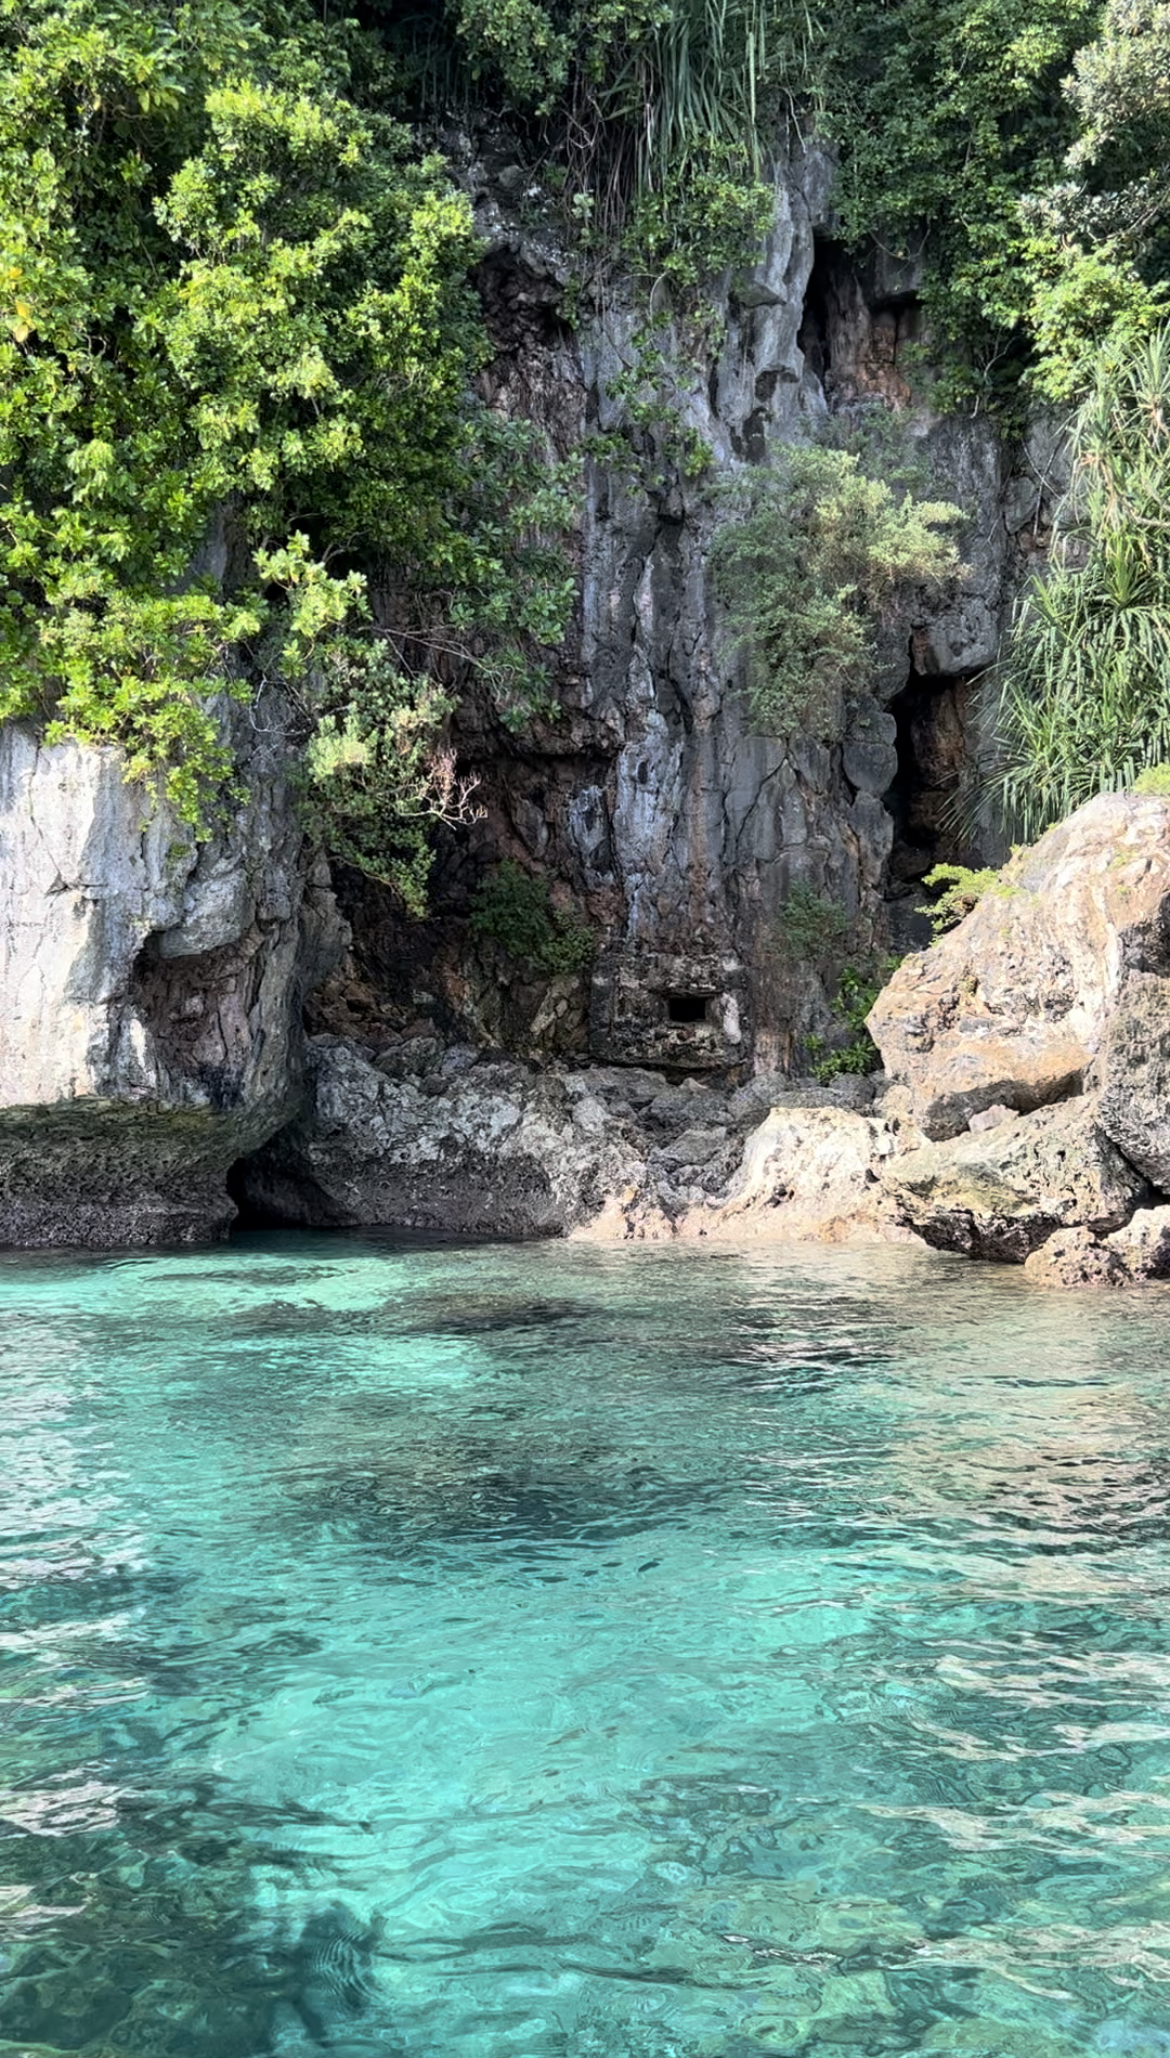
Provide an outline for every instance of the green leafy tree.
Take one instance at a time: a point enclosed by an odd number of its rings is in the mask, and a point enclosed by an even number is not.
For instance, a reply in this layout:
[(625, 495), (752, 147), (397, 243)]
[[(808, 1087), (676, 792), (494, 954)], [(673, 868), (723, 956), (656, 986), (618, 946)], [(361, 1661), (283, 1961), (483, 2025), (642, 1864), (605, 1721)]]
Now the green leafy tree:
[(1055, 181), (1077, 132), (1076, 111), (1060, 88), (1076, 52), (1092, 35), (1099, 15), (1095, 0), (917, 0), (855, 0), (827, 25), (826, 123), (842, 151), (838, 206), (845, 239), (860, 245), (875, 238), (883, 248), (921, 262), (930, 356), (943, 372), (940, 402), (1001, 407), (1011, 404), (1029, 360), (1028, 318), (1035, 287), (1033, 236), (1021, 208), (1022, 197)]
[(425, 915), (433, 826), (475, 820), (474, 779), (459, 774), (454, 752), (442, 741), (445, 722), (453, 707), (452, 698), (432, 682), (404, 676), (385, 640), (350, 636), (329, 643), (305, 685), (313, 697), (311, 729), (304, 756), (304, 812), (308, 825), (336, 856), (392, 888), (411, 915)]
[(51, 735), (122, 744), (132, 776), (159, 775), (184, 818), (204, 825), (212, 791), (229, 770), (219, 696), (247, 694), (256, 676), (303, 679), (322, 647), (367, 614), (370, 575), (391, 595), (406, 679), (417, 677), (420, 709), (440, 718), (428, 661), (436, 638), (450, 656), (496, 646), (505, 623), (513, 649), (495, 656), (500, 680), (512, 688), (563, 617), (568, 583), (549, 581), (555, 494), (532, 433), (490, 417), (467, 398), (486, 346), (466, 272), (476, 252), (468, 203), (387, 111), (389, 80), (379, 47), (345, 22), (321, 23), (306, 0), (269, 0), (254, 11), (232, 0), (173, 6), (162, 0), (0, 0), (0, 716), (42, 716)]
[(828, 738), (840, 735), (849, 703), (864, 688), (873, 659), (876, 629), (916, 587), (959, 577), (963, 568), (948, 529), (961, 519), (961, 511), (948, 503), (928, 501), (866, 473), (856, 452), (813, 444), (784, 450), (769, 465), (752, 468), (737, 476), (725, 496), (730, 513), (715, 537), (713, 560), (717, 590), (728, 611), (734, 648), (744, 657), (750, 703), (761, 726), (784, 734), (799, 730)]
[(1061, 178), (1026, 203), (1024, 213), (1034, 232), (1031, 250), (1034, 280), (1031, 316), (1040, 354), (1037, 384), (1056, 400), (1080, 397), (1092, 384), (1100, 352), (1140, 341), (1165, 320), (1170, 259), (1170, 7), (1145, 0), (1107, 0), (1099, 36), (1077, 53), (1065, 90), (1080, 130), (1066, 157)]

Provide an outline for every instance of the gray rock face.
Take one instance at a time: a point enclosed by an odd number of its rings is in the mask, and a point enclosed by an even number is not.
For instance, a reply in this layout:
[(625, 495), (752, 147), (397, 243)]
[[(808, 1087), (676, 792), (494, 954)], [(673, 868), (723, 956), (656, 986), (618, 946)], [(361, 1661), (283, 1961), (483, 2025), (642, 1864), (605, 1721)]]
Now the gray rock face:
[[(351, 1041), (323, 1035), (309, 1049), (310, 1104), (298, 1118), (239, 1168), (240, 1192), (253, 1217), (281, 1223), (334, 1226), (365, 1224), (448, 1233), (526, 1237), (580, 1233), (598, 1240), (687, 1237), (723, 1241), (904, 1236), (878, 1173), (896, 1143), (882, 1122), (833, 1104), (823, 1088), (816, 1106), (781, 1105), (758, 1122), (759, 1106), (735, 1112), (731, 1091), (679, 1092), (653, 1073), (638, 1074), (638, 1110), (625, 1097), (626, 1078), (615, 1068), (534, 1068), (483, 1057), (457, 1072), (391, 1078)], [(706, 1127), (692, 1119), (701, 1104)]]
[(921, 1146), (891, 1160), (883, 1176), (905, 1222), (933, 1246), (974, 1257), (1021, 1263), (1057, 1230), (1082, 1226), (1098, 1234), (1119, 1228), (1150, 1194), (1146, 1183), (1100, 1129), (1095, 1098), (1086, 1095), (987, 1130)]
[[(490, 150), (465, 173), (486, 242), (485, 293), (499, 352), (486, 383), (495, 404), (534, 415), (562, 455), (577, 447), (584, 429), (619, 439), (627, 461), (589, 460), (577, 547), (581, 570), (580, 626), (557, 684), (559, 719), (511, 756), (490, 724), (467, 716), (460, 747), (479, 772), (487, 819), (479, 849), (537, 862), (572, 886), (603, 938), (589, 1013), (588, 1050), (600, 1061), (684, 1068), (792, 1066), (803, 1035), (827, 1028), (826, 995), (817, 969), (786, 946), (780, 909), (797, 883), (845, 911), (857, 958), (884, 941), (894, 818), (887, 800), (902, 762), (891, 701), (914, 682), (923, 700), (953, 701), (957, 684), (991, 660), (1023, 560), (1014, 539), (1037, 512), (1033, 479), (1010, 481), (1006, 454), (986, 421), (939, 421), (914, 410), (897, 366), (897, 324), (913, 281), (862, 275), (826, 241), (832, 165), (823, 151), (798, 146), (777, 171), (775, 218), (757, 267), (727, 290), (711, 321), (711, 350), (697, 353), (685, 323), (665, 319), (655, 334), (670, 427), (629, 430), (625, 401), (646, 310), (616, 287), (601, 310), (585, 308), (576, 334), (558, 320), (569, 267), (555, 235), (522, 224)], [(691, 478), (676, 454), (683, 434), (702, 439), (722, 475), (816, 430), (838, 404), (891, 399), (935, 490), (971, 512), (959, 542), (973, 575), (955, 592), (918, 598), (886, 632), (872, 686), (835, 744), (763, 734), (751, 718), (708, 568), (717, 510), (709, 477)], [(496, 1040), (499, 1026), (454, 978), (451, 1006), (481, 1011), (467, 1026), (482, 1041)]]
[(656, 1156), (666, 1165), (689, 1166), (706, 1166), (719, 1154), (727, 1140), (727, 1130), (721, 1129), (688, 1129), (671, 1143), (662, 1145)]
[(247, 802), (234, 822), (201, 847), (164, 806), (123, 781), (118, 755), (63, 745), (45, 749), (24, 726), (0, 728), (0, 1202), (0, 1243), (110, 1245), (200, 1238), (220, 1231), (235, 1211), (223, 1188), (227, 1168), (288, 1119), (300, 1081), (300, 1007), (305, 986), (329, 967), (344, 941), (325, 875), (304, 874), (301, 831), (287, 787), (283, 736), (249, 734)]
[(1162, 1193), (1170, 1193), (1170, 978), (1138, 970), (1127, 975), (1103, 1034), (1097, 1069), (1101, 1090), (1100, 1125), (1127, 1157)]
[(351, 1043), (323, 1036), (309, 1046), (312, 1116), (294, 1124), (243, 1168), (244, 1193), (251, 1211), (262, 1219), (332, 1226), (374, 1224), (439, 1232), (522, 1238), (565, 1233), (598, 1212), (610, 1196), (637, 1185), (645, 1170), (617, 1122), (594, 1096), (570, 1093), (556, 1070), (538, 1076), (516, 1065), (484, 1063), (436, 1082), (442, 1090), (426, 1093), (418, 1080), (390, 1080)]

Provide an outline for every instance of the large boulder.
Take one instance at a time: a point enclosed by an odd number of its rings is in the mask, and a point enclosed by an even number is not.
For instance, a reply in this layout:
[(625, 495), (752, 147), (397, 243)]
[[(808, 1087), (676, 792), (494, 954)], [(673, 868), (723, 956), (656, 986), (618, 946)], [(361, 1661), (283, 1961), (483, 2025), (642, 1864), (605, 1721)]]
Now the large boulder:
[(776, 1105), (747, 1137), (727, 1180), (707, 1193), (694, 1191), (666, 1206), (653, 1181), (632, 1182), (577, 1232), (592, 1240), (635, 1239), (699, 1239), (714, 1243), (905, 1240), (909, 1233), (899, 1222), (895, 1205), (881, 1184), (880, 1169), (896, 1142), (883, 1121), (829, 1105), (788, 1105)]
[(1111, 1239), (1100, 1240), (1088, 1229), (1082, 1226), (1055, 1232), (1026, 1259), (1024, 1274), (1029, 1283), (1048, 1288), (1075, 1289), (1120, 1287), (1134, 1282), (1121, 1254), (1110, 1247)]
[(599, 1212), (610, 1197), (637, 1190), (645, 1175), (646, 1165), (629, 1146), (624, 1127), (596, 1096), (575, 1094), (555, 1068), (541, 1075), (508, 1060), (474, 1062), (475, 1053), (450, 1052), (437, 1068), (421, 1076), (392, 1078), (354, 1041), (321, 1035), (309, 1043), (310, 1098), (305, 1113), (241, 1168), (239, 1191), (252, 1218), (285, 1224), (380, 1225), (456, 1235), (485, 1234), (514, 1238), (564, 1234)]
[(1112, 1287), (1142, 1284), (1170, 1278), (1170, 1206), (1139, 1208), (1125, 1226), (1101, 1239), (1085, 1227), (1058, 1231), (1028, 1257), (1023, 1271), (1030, 1283), (1046, 1287)]
[(933, 1246), (974, 1257), (1021, 1263), (1057, 1230), (1083, 1226), (1098, 1234), (1119, 1228), (1149, 1195), (1147, 1185), (1100, 1128), (1095, 1097), (1085, 1096), (964, 1136), (931, 1143), (888, 1160), (883, 1179), (903, 1221)]
[(345, 940), (324, 875), (306, 867), (303, 836), (289, 787), (285, 738), (277, 725), (266, 732), (244, 723), (241, 738), (248, 797), (230, 822), (202, 845), (158, 797), (124, 781), (120, 754), (64, 744), (46, 748), (24, 724), (0, 731), (0, 1244), (105, 1246), (200, 1239), (220, 1232), (236, 1213), (224, 1187), (228, 1168), (286, 1121), (300, 1092), (302, 991), (327, 967)]
[[(999, 1103), (1026, 1113), (1079, 1091), (1106, 1037), (1107, 1026), (1135, 972), (1151, 976), (1159, 986), (1170, 970), (1170, 800), (1152, 796), (1102, 795), (1011, 860), (968, 917), (931, 948), (906, 959), (876, 1002), (868, 1023), (892, 1083), (908, 1089), (914, 1118), (928, 1138), (959, 1136), (972, 1115)], [(1152, 986), (1133, 1034), (1114, 1056), (1114, 1079), (1133, 1082), (1157, 998)], [(1114, 1135), (1123, 1087), (1109, 1089), (1101, 1123)], [(1159, 1144), (1158, 1163), (1170, 1164)]]
[(1103, 1129), (1137, 1168), (1161, 1191), (1170, 1194), (1170, 980), (1147, 971), (1133, 971), (1125, 978), (1115, 1007), (1106, 1024), (1098, 1058), (1097, 1075), (1100, 1086), (1100, 1121)]
[(747, 1139), (741, 1165), (721, 1212), (720, 1229), (723, 1234), (763, 1233), (780, 1240), (841, 1240), (881, 1234), (893, 1224), (893, 1215), (879, 1180), (880, 1167), (893, 1149), (893, 1140), (880, 1120), (841, 1109), (792, 1107), (776, 1106)]

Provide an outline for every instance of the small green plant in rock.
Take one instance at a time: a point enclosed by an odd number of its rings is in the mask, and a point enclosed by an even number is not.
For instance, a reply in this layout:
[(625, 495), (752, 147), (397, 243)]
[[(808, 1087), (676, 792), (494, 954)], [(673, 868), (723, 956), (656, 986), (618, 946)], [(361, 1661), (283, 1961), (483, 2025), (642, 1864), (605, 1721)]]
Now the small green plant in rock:
[(924, 875), (923, 886), (936, 891), (936, 898), (919, 910), (929, 916), (933, 935), (936, 940), (970, 913), (985, 893), (993, 887), (999, 875), (995, 868), (973, 869), (953, 864), (940, 864)]
[(667, 165), (657, 186), (644, 189), (637, 195), (628, 220), (622, 246), (633, 263), (648, 276), (666, 281), (680, 296), (694, 295), (714, 274), (752, 264), (771, 225), (776, 205), (773, 184), (753, 175), (739, 144), (722, 145), (712, 137), (693, 152), (691, 160)]
[(779, 908), (773, 950), (779, 957), (806, 965), (821, 966), (832, 957), (848, 929), (848, 917), (843, 907), (820, 896), (806, 882), (796, 881), (790, 888)]
[(711, 462), (713, 449), (684, 417), (685, 399), (679, 388), (679, 368), (670, 355), (669, 325), (664, 316), (652, 316), (634, 331), (624, 352), (623, 367), (606, 385), (607, 398), (622, 408), (621, 432), (584, 439), (588, 454), (638, 480), (647, 491), (668, 487), (672, 470), (690, 482), (700, 478)]
[(831, 1047), (824, 1038), (814, 1036), (807, 1038), (806, 1047), (814, 1078), (824, 1085), (839, 1075), (865, 1075), (880, 1068), (881, 1057), (866, 1027), (867, 1018), (878, 996), (900, 961), (896, 958), (887, 958), (868, 970), (851, 964), (845, 967), (840, 976), (831, 1009), (834, 1018), (847, 1034), (847, 1041)]
[(470, 923), (473, 933), (499, 945), (511, 958), (531, 971), (549, 977), (578, 973), (591, 961), (596, 947), (593, 932), (585, 922), (554, 907), (546, 881), (525, 871), (514, 859), (504, 859), (484, 880), (475, 893)]
[(1146, 768), (1134, 782), (1132, 790), (1136, 795), (1144, 795), (1170, 797), (1170, 764), (1161, 764)]

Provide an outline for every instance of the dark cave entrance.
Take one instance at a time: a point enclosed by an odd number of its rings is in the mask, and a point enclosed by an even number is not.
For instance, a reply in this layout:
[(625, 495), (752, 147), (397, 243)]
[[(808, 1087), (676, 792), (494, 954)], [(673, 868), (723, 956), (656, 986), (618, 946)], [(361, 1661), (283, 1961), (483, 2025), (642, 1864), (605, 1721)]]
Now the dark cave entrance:
[(910, 948), (930, 941), (929, 921), (918, 910), (929, 897), (921, 882), (934, 866), (945, 863), (979, 866), (989, 861), (986, 832), (978, 817), (974, 773), (979, 752), (975, 680), (970, 675), (922, 674), (912, 671), (905, 687), (888, 705), (896, 723), (897, 776), (882, 801), (895, 822), (887, 894), (894, 947)]
[(346, 1226), (346, 1218), (320, 1186), (288, 1131), (283, 1131), (259, 1149), (236, 1160), (227, 1171), (225, 1186), (238, 1211), (232, 1230), (334, 1228)]

